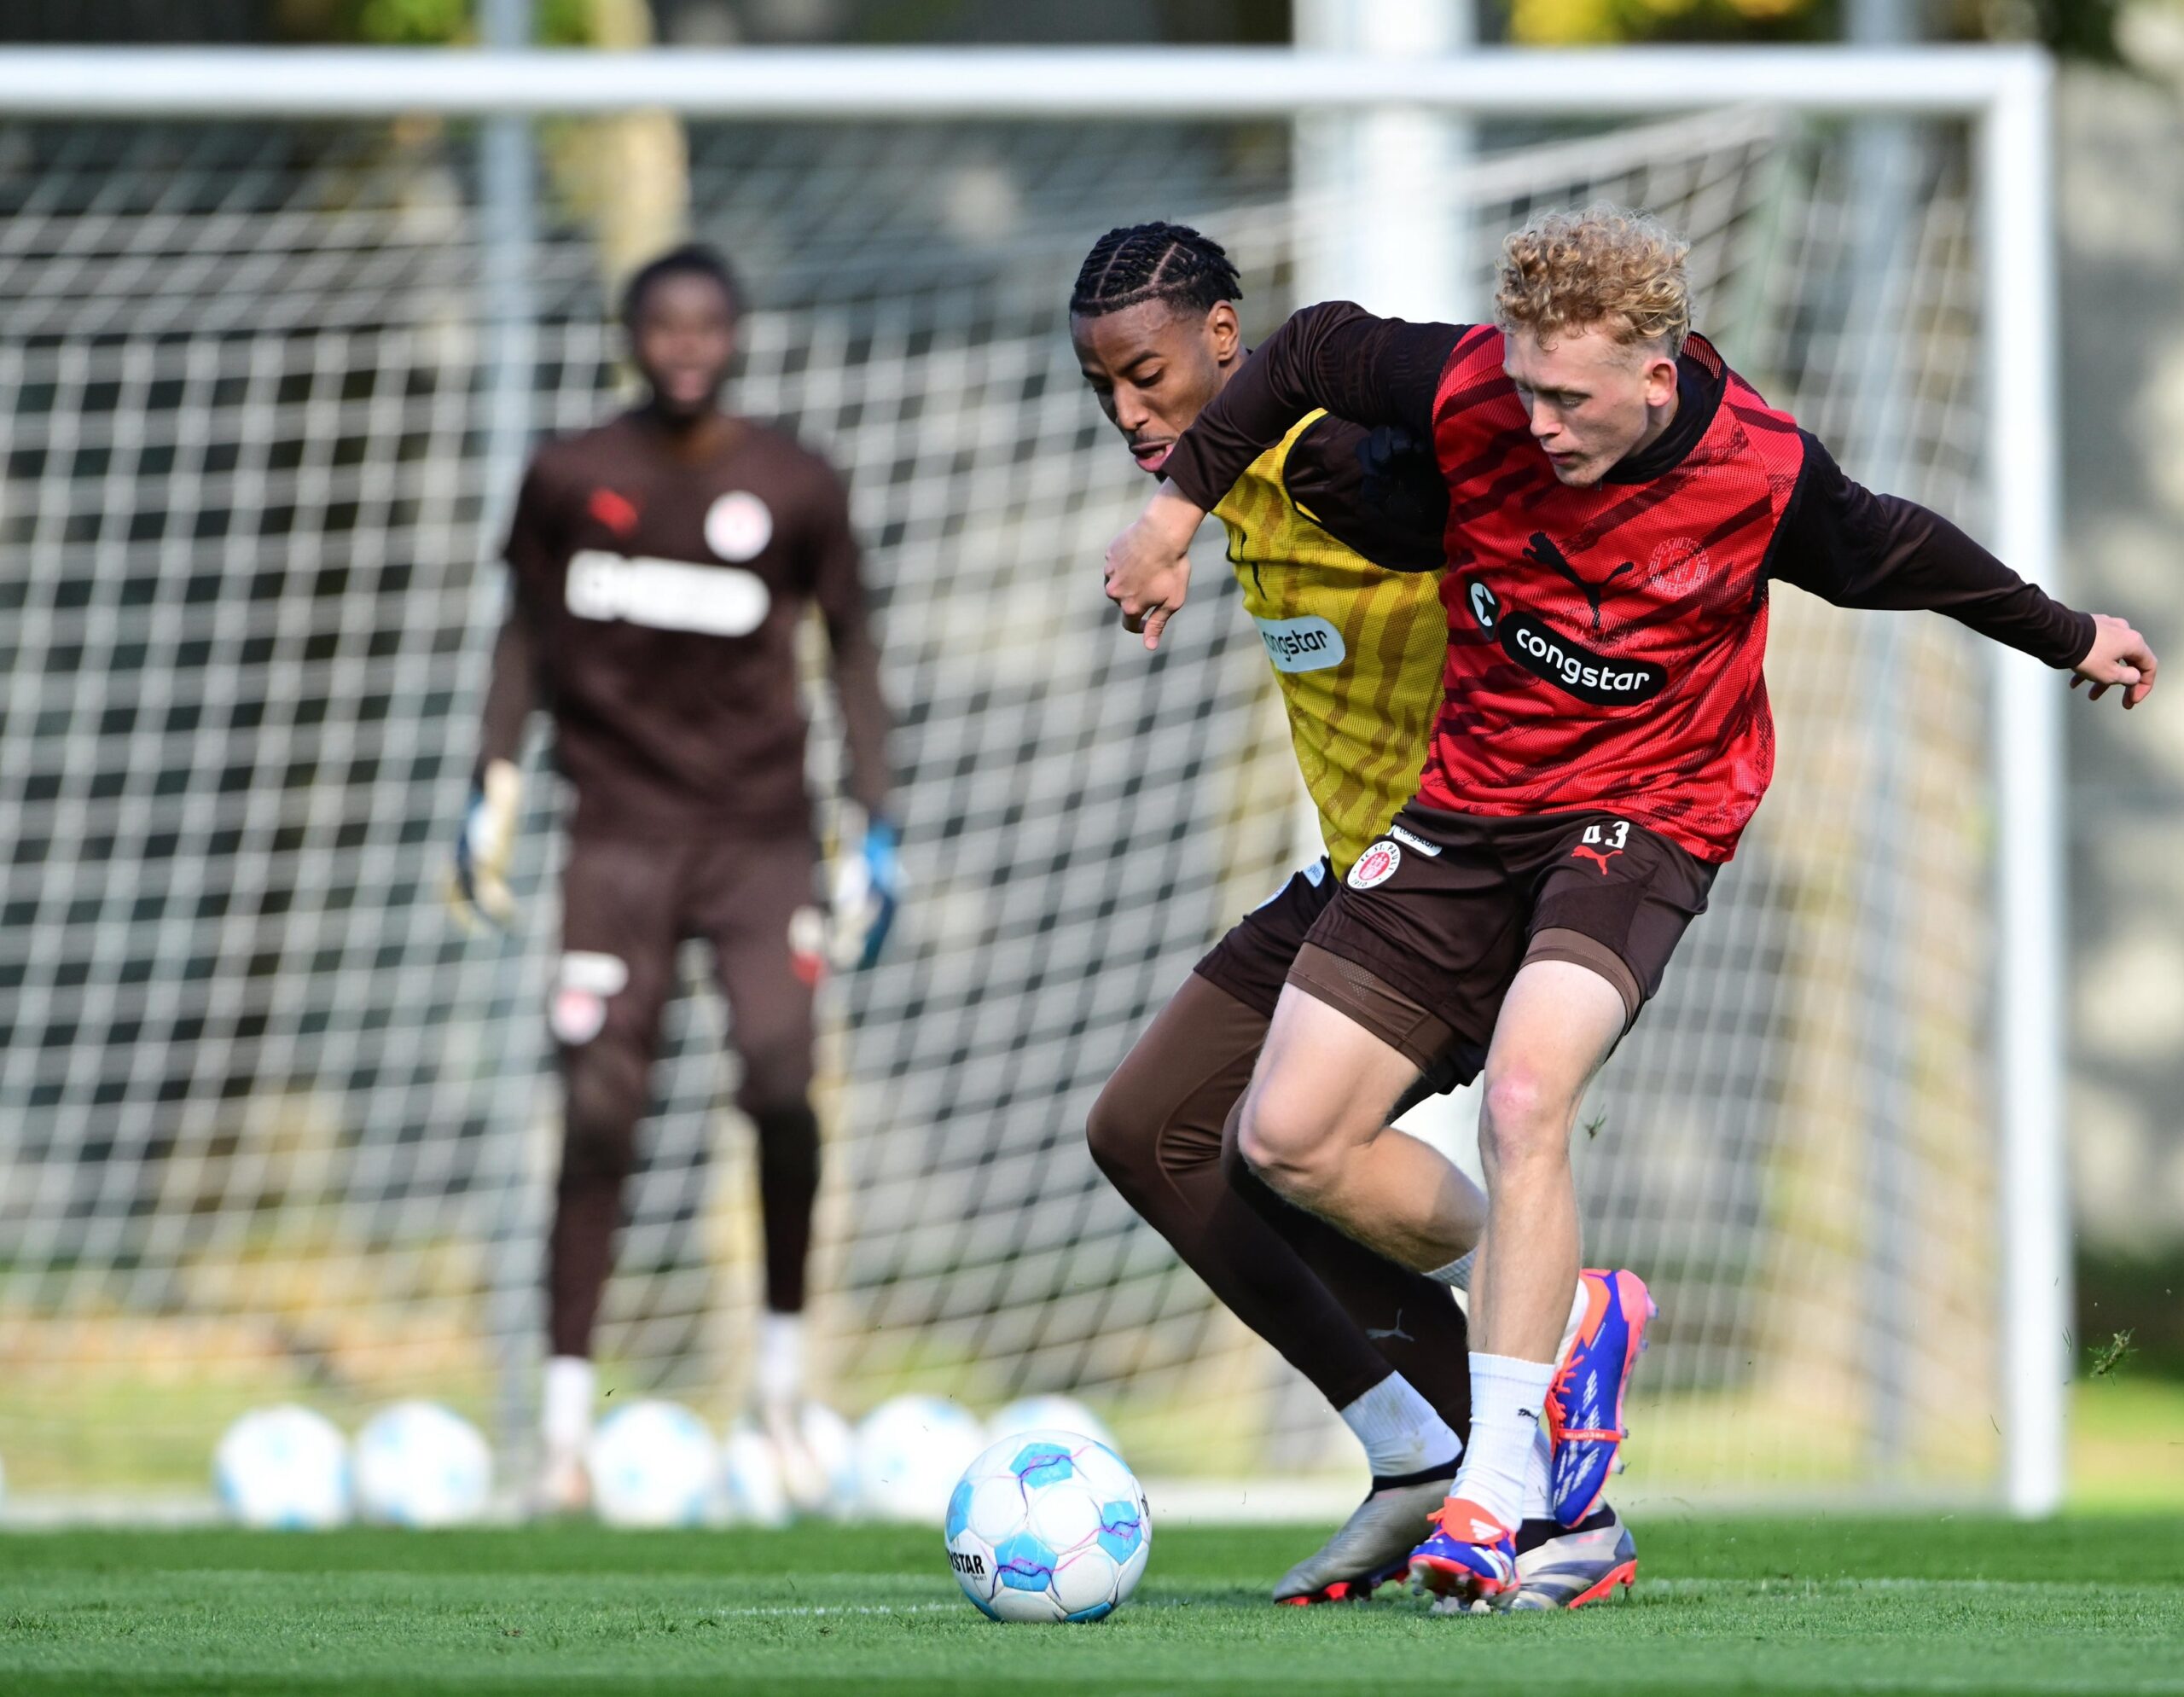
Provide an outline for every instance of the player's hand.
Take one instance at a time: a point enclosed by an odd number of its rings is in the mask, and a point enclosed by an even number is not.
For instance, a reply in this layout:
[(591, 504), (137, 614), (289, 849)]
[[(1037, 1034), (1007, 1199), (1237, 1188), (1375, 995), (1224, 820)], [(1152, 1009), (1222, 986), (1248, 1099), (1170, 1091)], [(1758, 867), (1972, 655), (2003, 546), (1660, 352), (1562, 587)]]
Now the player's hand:
[(2123, 704), (2126, 710), (2135, 708), (2152, 691), (2158, 662), (2147, 641), (2122, 618), (2095, 614), (2096, 634), (2090, 651), (2075, 669), (2070, 688), (2076, 689), (2081, 683), (2091, 684), (2088, 700), (2098, 700), (2111, 686), (2123, 689)]
[(517, 912), (507, 880), (520, 811), (521, 782), (518, 769), (508, 760), (490, 761), (474, 784), (456, 848), (449, 888), (450, 904), (464, 931), (472, 931), (481, 918), (502, 931), (513, 928)]
[(1140, 518), (1109, 544), (1105, 561), (1105, 593), (1120, 607), (1125, 629), (1143, 635), (1147, 650), (1157, 649), (1162, 630), (1187, 598), (1190, 572), (1188, 548), (1205, 514), (1164, 480)]
[(893, 923), (905, 886), (899, 856), (900, 833), (890, 820), (874, 816), (868, 819), (856, 851), (841, 853), (835, 865), (831, 903), (833, 929), (831, 954), (837, 969), (862, 969), (874, 964)]

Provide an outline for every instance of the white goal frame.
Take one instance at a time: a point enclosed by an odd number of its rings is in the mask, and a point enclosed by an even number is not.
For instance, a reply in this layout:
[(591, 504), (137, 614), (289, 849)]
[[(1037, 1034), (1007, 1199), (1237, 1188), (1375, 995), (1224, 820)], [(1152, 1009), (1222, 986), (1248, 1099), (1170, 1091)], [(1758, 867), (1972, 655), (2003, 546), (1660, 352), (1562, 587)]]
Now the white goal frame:
[[(1975, 132), (1982, 270), (1988, 542), (2023, 575), (2059, 584), (2050, 61), (2030, 47), (1906, 49), (1634, 49), (1614, 53), (1482, 50), (1419, 60), (1279, 49), (559, 51), (17, 49), (0, 51), (0, 119), (368, 119), (419, 111), (500, 118), (667, 108), (690, 117), (743, 119), (1284, 118), (1395, 109), (1461, 115), (1664, 114), (1735, 101), (1827, 115), (1943, 116), (1968, 121)], [(1999, 1121), (2002, 1427), (2007, 1506), (2019, 1516), (2048, 1514), (2062, 1501), (2071, 1311), (2063, 1084), (2064, 881), (2059, 691), (2030, 659), (1996, 649), (1991, 714), (1999, 799), (1995, 1032)]]

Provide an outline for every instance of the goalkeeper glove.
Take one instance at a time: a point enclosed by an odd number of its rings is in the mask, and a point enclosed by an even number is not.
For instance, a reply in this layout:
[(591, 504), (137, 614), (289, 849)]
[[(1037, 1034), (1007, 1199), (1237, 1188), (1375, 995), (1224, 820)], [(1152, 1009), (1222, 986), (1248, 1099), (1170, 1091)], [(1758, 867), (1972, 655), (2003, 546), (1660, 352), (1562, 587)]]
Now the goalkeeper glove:
[(890, 821), (875, 816), (868, 819), (857, 851), (839, 855), (834, 869), (832, 909), (834, 964), (839, 969), (869, 968), (877, 958), (894, 919), (903, 890), (897, 829)]
[(520, 810), (521, 783), (519, 770), (508, 760), (490, 761), (473, 787), (455, 853), (448, 899), (460, 925), (469, 931), (481, 917), (504, 932), (513, 927), (517, 912), (507, 880)]

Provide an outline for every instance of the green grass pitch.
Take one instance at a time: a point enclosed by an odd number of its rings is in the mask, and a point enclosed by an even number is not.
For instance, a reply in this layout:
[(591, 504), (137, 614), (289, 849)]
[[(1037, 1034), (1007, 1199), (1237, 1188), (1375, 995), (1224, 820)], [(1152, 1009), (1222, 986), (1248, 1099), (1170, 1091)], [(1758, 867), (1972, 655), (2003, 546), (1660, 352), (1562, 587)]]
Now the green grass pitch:
[(1436, 1619), (1409, 1601), (1300, 1611), (1271, 1607), (1263, 1588), (1317, 1532), (1269, 1527), (1158, 1531), (1148, 1579), (1130, 1607), (1099, 1626), (1037, 1628), (990, 1624), (961, 1602), (932, 1531), (811, 1527), (781, 1533), (622, 1534), (584, 1527), (427, 1534), (370, 1531), (286, 1536), (224, 1531), (28, 1533), (0, 1537), (0, 1693), (140, 1694), (720, 1693), (993, 1693), (997, 1697), (1236, 1693), (1559, 1693), (2184, 1692), (2184, 1518), (2080, 1518), (2028, 1528), (1971, 1517), (1884, 1520), (1833, 1518), (1655, 1521), (1641, 1528), (1641, 1584), (1630, 1602), (1559, 1616)]

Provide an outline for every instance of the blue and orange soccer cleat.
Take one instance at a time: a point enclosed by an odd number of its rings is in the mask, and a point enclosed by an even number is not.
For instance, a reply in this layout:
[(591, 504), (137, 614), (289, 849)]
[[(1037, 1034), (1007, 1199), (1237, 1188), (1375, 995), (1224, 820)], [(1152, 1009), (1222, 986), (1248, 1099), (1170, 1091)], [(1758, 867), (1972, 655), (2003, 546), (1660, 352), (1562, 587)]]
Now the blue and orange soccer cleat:
[(1589, 1296), (1588, 1309), (1544, 1401), (1552, 1447), (1550, 1491), (1552, 1515), (1565, 1526), (1577, 1527), (1598, 1508), (1626, 1432), (1623, 1421), (1623, 1398), (1656, 1308), (1642, 1280), (1634, 1271), (1587, 1270), (1581, 1274)]
[(1492, 1514), (1470, 1500), (1451, 1496), (1432, 1516), (1437, 1530), (1411, 1553), (1409, 1573), (1413, 1588), (1445, 1598), (1503, 1611), (1516, 1601), (1521, 1583), (1517, 1566), (1514, 1529), (1502, 1525)]

